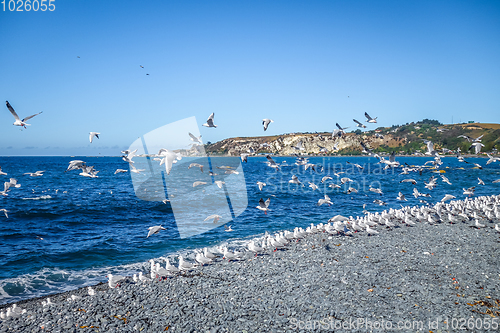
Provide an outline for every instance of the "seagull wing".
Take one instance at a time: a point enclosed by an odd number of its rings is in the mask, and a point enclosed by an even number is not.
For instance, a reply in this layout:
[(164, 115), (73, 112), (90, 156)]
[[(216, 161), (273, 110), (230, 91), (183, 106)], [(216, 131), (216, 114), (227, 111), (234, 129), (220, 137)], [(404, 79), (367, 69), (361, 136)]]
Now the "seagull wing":
[(355, 119), (352, 120), (360, 126), (364, 126), (364, 125)]
[(20, 120), (19, 116), (17, 114), (13, 108), (8, 101), (6, 101), (6, 105), (9, 110), (16, 120)]
[(367, 119), (368, 120), (372, 120), (372, 119), (367, 112), (365, 112), (365, 116)]
[(38, 113), (27, 117), (22, 120), (23, 122), (28, 120), (42, 113), (43, 113), (43, 111)]

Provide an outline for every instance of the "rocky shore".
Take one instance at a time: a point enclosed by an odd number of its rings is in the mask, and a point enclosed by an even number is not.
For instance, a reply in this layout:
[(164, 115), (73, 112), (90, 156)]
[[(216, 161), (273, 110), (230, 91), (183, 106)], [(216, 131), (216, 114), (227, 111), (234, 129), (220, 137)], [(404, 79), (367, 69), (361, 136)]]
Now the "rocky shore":
[[(378, 234), (370, 237), (366, 232), (331, 235), (326, 232), (313, 233), (275, 252), (271, 249), (256, 257), (248, 251), (242, 260), (229, 262), (219, 257), (215, 262), (166, 279), (135, 283), (129, 278), (116, 288), (109, 288), (107, 284), (95, 285), (96, 295), (89, 296), (86, 288), (50, 296), (53, 305), (42, 306), (43, 298), (18, 302), (17, 307), (26, 310), (24, 314), (0, 320), (0, 332), (250, 332), (331, 331), (378, 332), (394, 330), (409, 332), (457, 332), (463, 326), (469, 331), (497, 331), (500, 324), (500, 234), (494, 228), (496, 220), (481, 219), (485, 227), (476, 228), (473, 220), (450, 224), (444, 213), (441, 220), (434, 224), (419, 220), (413, 227), (401, 222), (394, 227), (377, 226)], [(0, 306), (0, 312), (12, 306), (8, 304)], [(77, 300), (68, 301), (72, 294)]]

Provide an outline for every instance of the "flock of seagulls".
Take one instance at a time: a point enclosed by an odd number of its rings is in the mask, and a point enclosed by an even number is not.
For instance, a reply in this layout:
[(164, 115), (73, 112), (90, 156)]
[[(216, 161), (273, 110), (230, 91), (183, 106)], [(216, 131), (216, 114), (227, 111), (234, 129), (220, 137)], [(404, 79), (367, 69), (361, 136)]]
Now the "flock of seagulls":
[[(469, 226), (476, 228), (488, 228), (494, 220), (500, 219), (500, 196), (470, 198), (474, 195), (476, 186), (486, 185), (479, 177), (478, 185), (463, 189), (463, 195), (467, 196), (463, 201), (450, 201), (457, 198), (451, 194), (447, 194), (433, 206), (422, 200), (423, 206), (404, 206), (400, 209), (391, 209), (373, 213), (364, 210), (365, 215), (354, 218), (336, 215), (325, 223), (313, 224), (305, 229), (297, 227), (292, 231), (285, 230), (272, 236), (267, 233), (260, 239), (253, 240), (248, 243), (247, 250), (257, 256), (271, 250), (285, 249), (289, 244), (315, 233), (327, 233), (331, 236), (352, 236), (357, 233), (366, 232), (370, 237), (379, 234), (384, 228), (389, 229), (403, 226), (410, 227), (418, 223), (427, 223), (431, 225), (441, 223), (454, 224), (475, 222)], [(167, 257), (164, 267), (150, 259), (150, 279), (141, 272), (133, 276), (134, 283), (148, 283), (155, 279), (162, 279), (186, 272), (215, 261), (220, 256), (205, 249), (196, 252), (195, 263), (189, 262), (179, 255), (177, 266), (172, 265)], [(412, 172), (421, 173), (426, 168), (437, 170), (442, 165), (441, 156), (435, 149), (432, 141), (424, 140), (427, 150), (425, 155), (434, 156), (434, 160), (419, 166), (402, 165), (397, 161), (394, 152), (388, 160), (374, 153), (362, 142), (363, 153), (378, 158), (380, 164), (385, 164), (384, 168), (401, 169), (401, 174), (407, 175)], [(164, 166), (166, 172), (169, 176), (173, 165), (183, 158), (181, 154), (165, 149), (160, 149), (158, 153), (146, 156)], [(80, 176), (96, 178), (99, 171), (80, 160), (69, 161), (67, 171), (80, 170)], [(343, 172), (333, 173), (340, 182), (335, 184), (331, 176), (322, 177), (321, 183), (331, 182), (328, 187), (339, 188), (344, 184), (348, 185), (354, 181), (347, 177), (340, 177)], [(146, 155), (136, 155), (137, 151), (124, 150), (122, 159), (129, 164), (131, 172), (140, 173), (145, 170), (135, 168), (133, 158)], [(232, 260), (242, 260), (245, 256), (245, 252), (231, 251), (224, 247), (219, 249), (223, 259)], [(297, 155), (295, 164), (317, 172), (321, 168), (304, 157)], [(34, 114), (21, 120), (10, 104), (6, 102), (7, 107), (16, 120), (13, 125), (27, 127), (26, 121), (41, 113)], [(469, 150), (474, 149), (475, 153), (479, 154), (483, 145), (480, 137), (474, 139), (466, 136), (461, 136), (471, 143)], [(4, 183), (4, 189), (0, 195), (7, 196), (10, 190), (21, 186), (14, 177)], [(108, 274), (108, 284), (110, 288), (119, 287), (125, 276)], [(267, 215), (272, 200), (260, 198), (257, 208)], [(325, 193), (317, 200), (317, 206), (333, 205), (331, 198)], [(275, 162), (270, 155), (266, 155), (266, 165), (276, 171), (280, 171), (281, 165)], [(14, 305), (7, 310), (7, 314), (1, 313), (2, 319), (6, 316), (16, 316), (22, 314), (21, 310)], [(438, 185), (438, 178), (431, 176), (425, 184), (425, 189), (432, 190)], [(167, 229), (159, 225), (148, 228), (147, 238)], [(342, 127), (337, 123), (331, 137), (343, 136), (347, 127)], [(203, 126), (216, 129), (213, 112)], [(193, 145), (202, 145), (201, 137), (188, 133)], [(306, 186), (293, 174), (288, 183), (302, 186)], [(431, 196), (413, 188), (413, 197), (418, 198)], [(261, 121), (265, 132), (274, 121), (266, 118)], [(204, 221), (218, 222), (221, 216), (214, 214), (207, 217)], [(366, 123), (377, 123), (377, 117), (373, 118), (365, 111)], [(99, 138), (100, 132), (89, 132), (89, 142)], [(203, 173), (203, 164), (191, 163), (187, 169), (198, 168)], [(241, 154), (241, 160), (246, 163), (248, 156), (255, 154), (254, 150), (249, 150), (248, 154)], [(411, 185), (417, 185), (416, 179), (409, 178), (399, 181)], [(308, 182), (308, 186), (314, 192), (320, 192), (320, 188), (312, 182)], [(33, 177), (43, 176), (44, 170), (24, 174)], [(227, 174), (239, 173), (229, 167), (219, 167)], [(500, 161), (500, 158), (488, 156), (487, 165)], [(383, 191), (379, 188), (369, 187), (371, 192), (384, 196)], [(298, 153), (305, 149), (301, 141), (294, 148)], [(263, 191), (266, 183), (258, 180), (257, 184), (259, 191)], [(359, 192), (356, 188), (349, 186), (346, 193), (350, 194)], [(403, 193), (399, 192), (396, 200), (408, 201)], [(457, 150), (457, 157), (460, 162), (468, 163), (461, 154)], [(194, 181), (192, 187), (207, 185), (202, 181)], [(440, 175), (443, 183), (452, 184), (446, 176)], [(355, 169), (364, 170), (361, 165), (349, 162)], [(353, 119), (357, 127), (366, 128), (363, 123)], [(376, 198), (373, 203), (383, 206), (385, 202)], [(124, 169), (116, 169), (115, 174), (128, 172)], [(233, 231), (232, 226), (224, 226), (227, 232)], [(221, 189), (224, 182), (214, 181)], [(89, 287), (89, 295), (95, 295), (95, 291)], [(8, 219), (7, 209), (0, 209)], [(500, 233), (500, 227), (496, 224), (494, 229)], [(475, 168), (482, 169), (480, 165), (474, 163)], [(0, 176), (6, 174), (0, 167)], [(49, 298), (44, 306), (50, 304)], [(500, 179), (493, 182), (499, 183)]]

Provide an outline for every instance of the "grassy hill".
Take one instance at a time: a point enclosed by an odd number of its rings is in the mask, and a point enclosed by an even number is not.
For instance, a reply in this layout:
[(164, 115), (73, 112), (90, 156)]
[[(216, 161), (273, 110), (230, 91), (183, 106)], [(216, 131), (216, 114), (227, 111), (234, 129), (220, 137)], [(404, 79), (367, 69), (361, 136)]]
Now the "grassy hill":
[(471, 145), (466, 139), (457, 137), (463, 135), (473, 138), (483, 135), (481, 142), (486, 146), (482, 148), (482, 152), (494, 152), (500, 149), (500, 124), (473, 123), (444, 125), (435, 120), (425, 119), (421, 121), (387, 127), (382, 127), (364, 132), (359, 129), (339, 137), (332, 138), (330, 133), (296, 133), (271, 136), (229, 138), (215, 143), (206, 145), (206, 151), (211, 154), (217, 154), (238, 155), (246, 152), (250, 147), (258, 153), (271, 153), (287, 155), (295, 153), (294, 147), (300, 140), (306, 149), (301, 153), (316, 154), (322, 154), (319, 147), (327, 147), (328, 154), (349, 155), (360, 155), (362, 150), (361, 141), (375, 152), (386, 153), (394, 151), (404, 154), (412, 154), (426, 151), (425, 139), (433, 142), (435, 150), (442, 152), (444, 148), (455, 152), (459, 147), (463, 153), (467, 153)]

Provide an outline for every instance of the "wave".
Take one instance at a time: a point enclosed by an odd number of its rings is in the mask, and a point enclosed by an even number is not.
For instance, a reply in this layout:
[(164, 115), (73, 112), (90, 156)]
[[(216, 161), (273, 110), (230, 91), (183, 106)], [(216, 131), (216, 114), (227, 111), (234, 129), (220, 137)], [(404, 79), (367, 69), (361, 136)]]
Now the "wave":
[(48, 195), (44, 195), (42, 196), (31, 198), (22, 198), (22, 200), (41, 200), (52, 199), (52, 196)]

